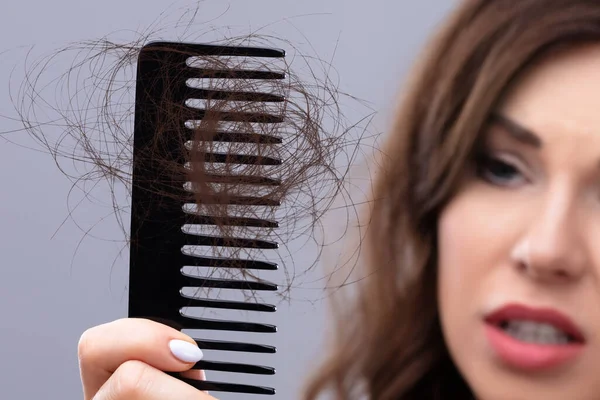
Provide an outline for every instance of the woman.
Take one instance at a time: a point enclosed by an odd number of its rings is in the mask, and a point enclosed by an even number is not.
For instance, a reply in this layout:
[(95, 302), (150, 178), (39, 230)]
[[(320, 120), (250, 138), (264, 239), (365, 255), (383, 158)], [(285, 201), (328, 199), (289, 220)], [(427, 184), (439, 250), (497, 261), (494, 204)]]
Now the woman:
[[(595, 0), (471, 0), (463, 2), (437, 37), (418, 66), (394, 122), (376, 184), (367, 241), (369, 256), (364, 265), (371, 277), (365, 280), (352, 307), (334, 309), (339, 320), (334, 352), (307, 388), (307, 400), (331, 388), (335, 398), (410, 399), (595, 399), (600, 397), (600, 382), (596, 378), (600, 357), (600, 202), (600, 3)], [(87, 330), (79, 345), (85, 400), (130, 400), (211, 399), (210, 395), (199, 392), (160, 371), (186, 371), (201, 353), (191, 345), (190, 352), (179, 342), (169, 348), (171, 339), (193, 344), (189, 337), (162, 325), (142, 320), (121, 320)]]

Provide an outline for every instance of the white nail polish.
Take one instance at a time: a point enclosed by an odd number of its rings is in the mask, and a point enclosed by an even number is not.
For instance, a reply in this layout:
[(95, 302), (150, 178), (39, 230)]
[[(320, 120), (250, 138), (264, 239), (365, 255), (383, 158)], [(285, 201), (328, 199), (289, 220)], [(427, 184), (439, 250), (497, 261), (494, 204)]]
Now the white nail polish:
[(189, 342), (181, 340), (170, 340), (169, 345), (170, 349), (173, 355), (180, 360), (187, 363), (197, 362), (203, 358), (203, 352), (195, 345)]

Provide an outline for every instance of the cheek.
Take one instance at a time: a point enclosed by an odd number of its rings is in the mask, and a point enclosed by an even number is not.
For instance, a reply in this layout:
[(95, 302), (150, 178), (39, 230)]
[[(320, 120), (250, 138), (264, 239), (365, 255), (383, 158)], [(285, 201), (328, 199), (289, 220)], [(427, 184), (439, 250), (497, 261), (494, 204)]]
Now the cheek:
[(471, 296), (481, 284), (498, 272), (498, 266), (504, 265), (519, 231), (525, 220), (523, 210), (517, 202), (499, 198), (483, 188), (475, 186), (466, 190), (449, 204), (442, 213), (438, 222), (438, 282), (440, 300), (449, 300), (463, 296)]
[(462, 191), (445, 207), (438, 221), (437, 233), (438, 245), (437, 252), (438, 256), (437, 263), (438, 270), (437, 295), (439, 315), (444, 341), (453, 361), (468, 381), (474, 376), (478, 376), (478, 367), (473, 367), (481, 361), (481, 352), (485, 347), (484, 336), (476, 334), (481, 326), (482, 313), (498, 287), (510, 281), (510, 270), (506, 262), (514, 243), (525, 223), (524, 214), (526, 210), (523, 202), (501, 196), (501, 192), (476, 184), (471, 184)]
[(459, 203), (451, 205), (442, 213), (438, 227), (438, 283), (441, 305), (447, 304), (446, 300), (455, 299), (463, 290), (467, 290), (473, 280), (475, 280), (481, 263), (481, 259), (482, 237), (476, 233), (479, 229), (479, 221)]
[(472, 265), (475, 261), (470, 251), (464, 251), (470, 248), (476, 248), (476, 238), (469, 234), (470, 230), (468, 216), (464, 215), (460, 207), (452, 204), (441, 215), (438, 224), (438, 308), (442, 330), (450, 352), (454, 354), (456, 343), (455, 337), (461, 337), (460, 328), (465, 325), (461, 321), (463, 304), (468, 304), (468, 295), (472, 290), (470, 282), (474, 273)]
[(443, 329), (459, 330), (460, 326), (480, 310), (483, 292), (494, 283), (510, 250), (514, 231), (520, 214), (519, 209), (514, 202), (510, 204), (511, 208), (500, 210), (498, 199), (492, 199), (489, 192), (475, 186), (466, 190), (451, 202), (442, 213), (438, 222), (438, 283), (438, 304)]
[(440, 322), (445, 343), (451, 357), (461, 373), (468, 379), (472, 375), (468, 372), (478, 357), (473, 352), (475, 332), (477, 325), (479, 308), (485, 291), (485, 282), (489, 280), (497, 250), (491, 249), (498, 244), (498, 236), (492, 235), (489, 231), (495, 231), (494, 224), (498, 224), (497, 218), (493, 217), (477, 199), (481, 196), (470, 194), (452, 201), (442, 213), (438, 221), (438, 257), (437, 261), (438, 271), (438, 306)]

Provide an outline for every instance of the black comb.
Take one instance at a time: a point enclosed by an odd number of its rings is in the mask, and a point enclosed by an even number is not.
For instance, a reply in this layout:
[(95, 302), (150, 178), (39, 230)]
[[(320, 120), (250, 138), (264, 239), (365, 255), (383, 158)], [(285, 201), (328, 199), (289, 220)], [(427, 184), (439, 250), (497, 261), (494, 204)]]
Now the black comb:
[[(277, 167), (283, 161), (272, 151), (282, 144), (281, 136), (240, 129), (221, 129), (219, 123), (276, 126), (285, 120), (281, 113), (260, 111), (261, 104), (284, 104), (285, 98), (281, 94), (260, 90), (234, 90), (191, 86), (188, 81), (195, 79), (214, 79), (256, 82), (280, 82), (287, 77), (284, 71), (236, 68), (215, 61), (199, 67), (190, 63), (195, 57), (216, 60), (223, 57), (250, 57), (256, 59), (284, 59), (285, 51), (266, 48), (156, 42), (143, 47), (138, 58), (135, 116), (129, 290), (129, 317), (153, 319), (179, 329), (274, 333), (277, 327), (269, 324), (193, 317), (181, 312), (186, 307), (239, 310), (269, 313), (277, 311), (274, 305), (251, 301), (233, 301), (213, 298), (208, 290), (277, 291), (278, 285), (262, 280), (244, 278), (226, 279), (205, 275), (197, 276), (185, 271), (183, 267), (198, 267), (203, 271), (219, 270), (260, 271), (278, 270), (278, 264), (258, 257), (201, 255), (183, 251), (186, 246), (197, 246), (270, 251), (277, 249), (278, 243), (262, 236), (251, 237), (199, 234), (186, 231), (183, 226), (274, 230), (279, 222), (263, 215), (237, 215), (223, 211), (236, 206), (276, 208), (281, 200), (272, 194), (281, 183), (276, 176), (244, 174), (244, 166)], [(201, 381), (173, 375), (201, 390), (271, 395), (275, 393), (274, 388), (229, 382)], [(256, 353), (276, 353), (276, 348), (265, 344), (194, 338), (202, 350)], [(202, 175), (206, 185), (237, 185), (254, 190), (236, 192), (225, 196), (216, 192), (200, 196), (202, 204), (198, 205), (197, 191), (206, 190), (190, 183), (189, 171), (194, 162), (201, 163), (203, 167), (218, 166)], [(248, 374), (275, 375), (274, 367), (204, 359), (195, 365), (194, 369)], [(208, 103), (246, 102), (258, 106), (247, 111), (203, 108), (190, 106), (190, 98)], [(211, 146), (218, 144), (262, 147), (269, 150), (248, 154), (215, 151)], [(201, 128), (189, 125), (189, 121), (201, 122), (212, 117), (209, 135), (202, 136)], [(183, 288), (203, 289), (208, 295), (184, 293)], [(199, 137), (204, 138), (204, 151), (192, 146)], [(187, 132), (187, 138), (179, 133), (170, 136), (170, 132)], [(189, 204), (196, 204), (196, 210), (185, 209)]]

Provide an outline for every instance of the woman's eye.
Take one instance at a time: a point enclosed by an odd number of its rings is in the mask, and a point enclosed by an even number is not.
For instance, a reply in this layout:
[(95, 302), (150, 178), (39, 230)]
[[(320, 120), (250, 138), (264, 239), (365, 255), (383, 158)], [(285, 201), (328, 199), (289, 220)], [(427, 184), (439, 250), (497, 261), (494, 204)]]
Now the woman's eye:
[(494, 184), (503, 185), (509, 185), (515, 183), (515, 180), (522, 179), (522, 175), (517, 168), (509, 163), (494, 157), (486, 155), (482, 155), (477, 162), (477, 171), (479, 176), (488, 181)]

